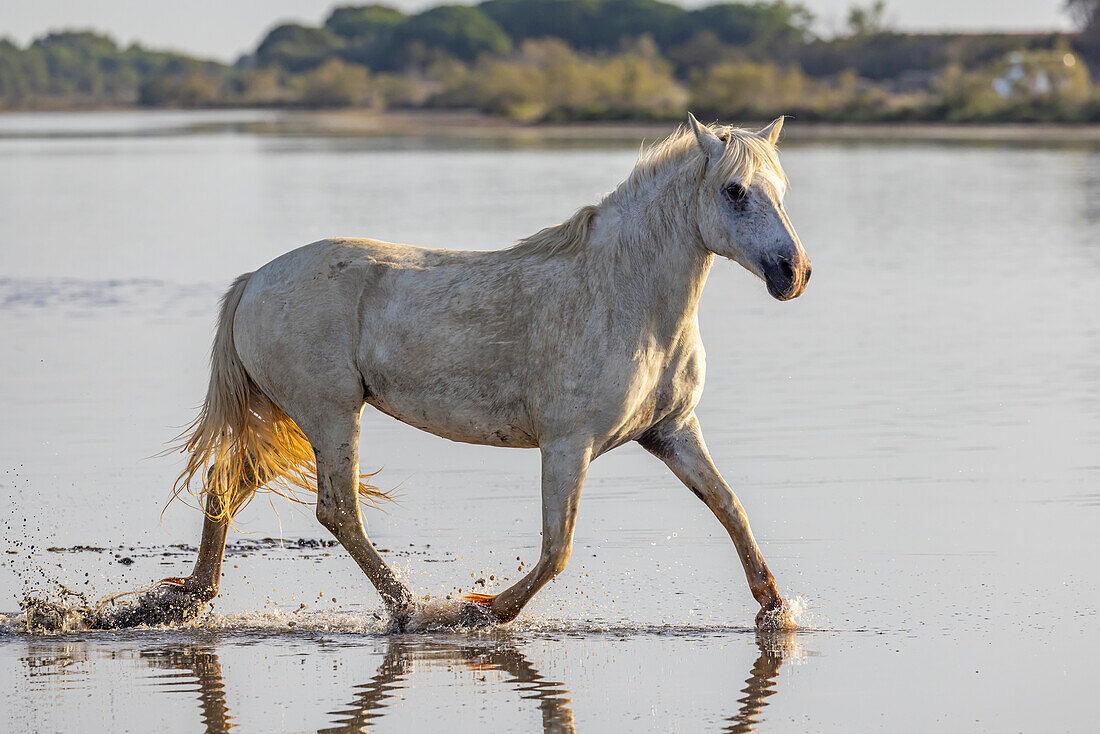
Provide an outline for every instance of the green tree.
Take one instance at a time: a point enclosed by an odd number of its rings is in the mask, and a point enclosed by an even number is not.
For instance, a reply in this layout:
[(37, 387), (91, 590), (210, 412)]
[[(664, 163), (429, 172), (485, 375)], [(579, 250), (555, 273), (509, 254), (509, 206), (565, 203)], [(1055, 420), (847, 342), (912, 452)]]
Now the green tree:
[(597, 45), (598, 25), (602, 0), (488, 0), (477, 7), (498, 24), (517, 42), (533, 38), (557, 38), (578, 49), (594, 49)]
[(851, 6), (848, 12), (847, 23), (850, 36), (856, 38), (860, 38), (872, 36), (882, 33), (886, 28), (886, 0), (876, 0), (866, 6)]
[(201, 107), (213, 105), (221, 98), (220, 86), (217, 80), (200, 72), (192, 72), (184, 77), (179, 85), (178, 98), (179, 105), (185, 107)]
[(31, 46), (32, 53), (37, 51), (45, 61), (49, 77), (48, 92), (55, 94), (76, 94), (94, 96), (117, 90), (121, 85), (118, 80), (119, 68), (112, 62), (119, 54), (119, 50), (113, 40), (103, 35), (84, 31), (51, 33), (34, 41)]
[(256, 51), (256, 57), (261, 64), (275, 64), (294, 72), (306, 71), (322, 64), (343, 46), (343, 40), (327, 28), (313, 28), (296, 24), (283, 24), (272, 29), (261, 42)]
[(715, 64), (728, 60), (733, 56), (742, 52), (723, 42), (711, 31), (704, 30), (697, 32), (686, 40), (668, 49), (666, 53), (667, 58), (675, 64), (679, 76), (689, 77), (694, 71), (707, 68)]
[(722, 3), (707, 6), (691, 12), (684, 20), (678, 30), (678, 38), (685, 40), (701, 32), (709, 32), (724, 43), (734, 46), (745, 46), (756, 44), (771, 46), (773, 51), (777, 44), (803, 43), (811, 37), (811, 29), (814, 19), (812, 13), (799, 3), (780, 2)]
[(49, 72), (42, 54), (29, 50), (25, 51), (6, 39), (0, 39), (0, 106), (11, 107), (20, 105), (37, 93), (45, 91), (49, 80)]
[(323, 25), (336, 35), (348, 39), (374, 39), (389, 31), (404, 21), (407, 17), (402, 11), (388, 6), (375, 4), (363, 6), (343, 6), (334, 8)]
[(274, 66), (248, 69), (241, 76), (240, 81), (239, 98), (242, 104), (266, 106), (292, 102), (295, 97), (294, 91), (289, 89), (285, 83), (286, 72)]
[(394, 29), (392, 41), (394, 60), (398, 64), (423, 61), (423, 53), (416, 50), (439, 51), (465, 61), (471, 61), (484, 53), (497, 55), (507, 53), (511, 47), (511, 40), (500, 26), (475, 7), (454, 5), (435, 7), (409, 18)]
[(1100, 24), (1100, 0), (1065, 0), (1065, 7), (1072, 17), (1077, 26), (1082, 30)]
[(658, 0), (488, 0), (477, 6), (499, 24), (517, 41), (532, 38), (554, 37), (563, 40), (575, 48), (587, 51), (618, 49), (624, 41), (630, 41), (645, 35), (653, 37), (662, 48), (672, 42), (679, 24), (688, 13), (679, 5)]
[(1065, 0), (1065, 7), (1070, 13), (1079, 29), (1079, 48), (1096, 67), (1100, 67), (1100, 0)]
[(646, 36), (652, 39), (662, 48), (668, 47), (674, 41), (677, 27), (688, 14), (681, 6), (655, 0), (604, 0), (600, 3), (598, 20), (595, 29), (598, 33), (597, 47), (605, 50), (616, 49), (622, 44)]
[(369, 5), (365, 6), (347, 6), (335, 8), (325, 22), (325, 27), (344, 40), (346, 44), (340, 55), (345, 60), (369, 67), (387, 67), (392, 50), (392, 38), (394, 30), (407, 20), (408, 16), (396, 9), (382, 5)]

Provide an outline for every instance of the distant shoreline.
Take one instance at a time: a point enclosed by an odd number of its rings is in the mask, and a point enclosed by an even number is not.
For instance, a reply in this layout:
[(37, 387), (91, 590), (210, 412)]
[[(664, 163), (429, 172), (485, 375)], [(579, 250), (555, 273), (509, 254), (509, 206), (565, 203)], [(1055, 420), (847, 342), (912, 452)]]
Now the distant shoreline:
[[(4, 118), (92, 118), (128, 114), (194, 117), (193, 123), (183, 125), (183, 131), (237, 130), (259, 134), (347, 137), (430, 137), (455, 140), (499, 139), (521, 141), (633, 142), (663, 138), (679, 123), (674, 121), (537, 123), (524, 122), (467, 111), (424, 110), (392, 111), (343, 110), (298, 110), (251, 108), (174, 109), (166, 108), (116, 107), (74, 110), (0, 110), (0, 137), (13, 137), (3, 129)], [(1068, 145), (1100, 145), (1100, 123), (838, 123), (804, 122), (789, 117), (782, 136), (785, 142), (937, 142), (982, 143), (1006, 142)], [(42, 137), (60, 137), (81, 132), (43, 130)], [(749, 128), (765, 125), (767, 121), (729, 121)], [(15, 137), (36, 136), (30, 128), (22, 128)], [(91, 129), (88, 134), (113, 134)], [(179, 128), (168, 128), (165, 132), (175, 132)]]
[[(526, 123), (468, 112), (424, 111), (392, 112), (333, 111), (329, 112), (295, 113), (314, 117), (319, 124), (337, 134), (405, 134), (409, 135), (442, 134), (453, 137), (527, 136), (560, 139), (652, 139), (666, 136), (678, 123), (671, 121), (649, 122), (604, 122)], [(839, 123), (801, 122), (796, 118), (788, 118), (782, 138), (789, 142), (826, 140), (837, 141), (901, 141), (905, 140), (977, 142), (1015, 141), (1100, 143), (1100, 123)], [(739, 121), (724, 121), (750, 128), (765, 126), (769, 121)]]

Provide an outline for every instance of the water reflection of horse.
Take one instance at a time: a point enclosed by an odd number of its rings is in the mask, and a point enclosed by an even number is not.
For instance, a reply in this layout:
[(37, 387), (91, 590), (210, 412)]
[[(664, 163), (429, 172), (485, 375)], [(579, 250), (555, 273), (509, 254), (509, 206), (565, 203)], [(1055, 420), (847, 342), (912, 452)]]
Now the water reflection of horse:
[(375, 676), (368, 682), (359, 686), (353, 699), (346, 708), (334, 713), (337, 722), (332, 726), (319, 730), (319, 734), (345, 734), (368, 731), (370, 723), (384, 715), (394, 692), (404, 687), (408, 678), (419, 663), (476, 671), (499, 671), (504, 673), (525, 699), (537, 700), (544, 732), (575, 732), (574, 718), (565, 684), (544, 678), (515, 646), (508, 644), (440, 644), (415, 641), (396, 640), (390, 643)]
[[(503, 643), (449, 643), (395, 638), (390, 641), (374, 676), (354, 688), (354, 693), (347, 705), (331, 714), (334, 723), (318, 730), (319, 734), (347, 734), (370, 731), (371, 726), (391, 709), (391, 700), (397, 692), (408, 686), (408, 680), (419, 665), (442, 666), (454, 670), (503, 672), (524, 699), (537, 700), (544, 732), (574, 732), (573, 713), (565, 684), (544, 678), (514, 645)], [(169, 649), (156, 649), (142, 653), (142, 658), (156, 669), (187, 670), (197, 683), (202, 720), (207, 734), (221, 734), (234, 728), (218, 657), (212, 646), (196, 645)], [(177, 691), (180, 678), (174, 675), (166, 683)]]
[[(557, 734), (577, 731), (569, 691), (564, 683), (545, 678), (514, 644), (503, 642), (438, 642), (429, 640), (392, 638), (374, 676), (354, 688), (354, 692), (346, 706), (331, 713), (334, 723), (318, 730), (318, 734), (348, 734), (368, 732), (377, 721), (392, 711), (397, 693), (408, 687), (419, 666), (442, 666), (451, 670), (482, 671), (501, 671), (522, 699), (536, 701), (541, 717), (543, 731)], [(207, 734), (222, 734), (234, 728), (218, 657), (213, 647), (204, 644), (144, 652), (141, 657), (156, 669), (187, 670), (197, 683), (201, 715)], [(737, 712), (728, 719), (723, 731), (733, 734), (748, 734), (763, 721), (763, 711), (769, 704), (768, 699), (778, 692), (778, 673), (785, 656), (794, 645), (792, 633), (785, 632), (759, 632), (756, 636), (758, 655), (745, 682)], [(179, 676), (165, 682), (174, 691), (181, 691)]]
[(794, 636), (788, 633), (777, 632), (773, 633), (762, 632), (757, 634), (756, 641), (759, 654), (741, 691), (744, 695), (738, 701), (740, 707), (737, 713), (729, 719), (729, 725), (723, 730), (729, 734), (749, 734), (763, 720), (762, 712), (768, 705), (767, 699), (778, 692), (778, 673), (787, 652), (795, 648)]

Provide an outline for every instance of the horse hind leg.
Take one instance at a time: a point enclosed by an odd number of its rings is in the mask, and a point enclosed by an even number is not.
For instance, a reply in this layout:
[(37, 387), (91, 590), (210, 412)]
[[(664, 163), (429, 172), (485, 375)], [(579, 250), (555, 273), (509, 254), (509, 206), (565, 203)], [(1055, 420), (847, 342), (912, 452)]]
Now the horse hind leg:
[(264, 478), (252, 476), (246, 478), (225, 495), (208, 494), (205, 503), (205, 517), (197, 559), (191, 575), (187, 577), (172, 577), (164, 579), (129, 605), (101, 610), (94, 614), (89, 626), (100, 628), (117, 628), (141, 625), (186, 623), (195, 619), (202, 613), (206, 603), (213, 599), (218, 592), (227, 533), (233, 517), (264, 482)]
[(194, 568), (190, 576), (183, 578), (170, 578), (164, 580), (179, 585), (184, 592), (204, 602), (209, 601), (217, 595), (221, 576), (221, 570), (228, 530), (236, 513), (249, 501), (258, 488), (264, 484), (268, 477), (247, 476), (224, 496), (213, 494), (208, 495), (205, 502), (205, 516), (198, 554)]
[(367, 536), (360, 511), (358, 490), (359, 482), (358, 448), (359, 434), (359, 411), (348, 414), (331, 413), (325, 422), (311, 429), (305, 429), (316, 456), (318, 487), (316, 511), (319, 522), (330, 531), (365, 573), (400, 627), (404, 625), (411, 613), (414, 599), (412, 593), (397, 577), (372, 544)]

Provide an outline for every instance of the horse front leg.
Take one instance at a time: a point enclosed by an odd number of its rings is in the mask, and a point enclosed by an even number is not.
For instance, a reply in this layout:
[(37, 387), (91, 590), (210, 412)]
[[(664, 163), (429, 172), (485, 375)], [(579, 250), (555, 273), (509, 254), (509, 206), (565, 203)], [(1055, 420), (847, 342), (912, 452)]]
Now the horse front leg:
[(644, 448), (662, 460), (685, 485), (706, 504), (725, 528), (733, 541), (745, 572), (751, 592), (761, 608), (756, 617), (757, 628), (776, 629), (790, 627), (791, 623), (773, 577), (752, 534), (746, 512), (735, 494), (722, 477), (712, 461), (703, 439), (695, 413), (678, 425), (655, 427), (638, 441)]
[(508, 622), (514, 619), (534, 595), (548, 582), (563, 571), (570, 556), (579, 498), (591, 457), (591, 450), (588, 445), (575, 442), (560, 442), (541, 446), (542, 464), (542, 505), (543, 523), (542, 548), (539, 560), (531, 572), (497, 596), (474, 594), (466, 595), (468, 599), (479, 605), (464, 611), (462, 622), (468, 624)]

